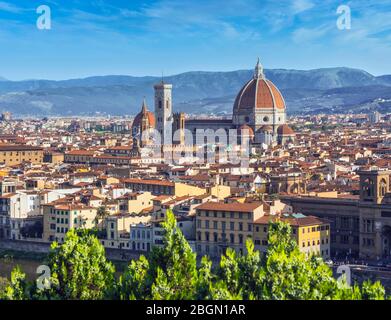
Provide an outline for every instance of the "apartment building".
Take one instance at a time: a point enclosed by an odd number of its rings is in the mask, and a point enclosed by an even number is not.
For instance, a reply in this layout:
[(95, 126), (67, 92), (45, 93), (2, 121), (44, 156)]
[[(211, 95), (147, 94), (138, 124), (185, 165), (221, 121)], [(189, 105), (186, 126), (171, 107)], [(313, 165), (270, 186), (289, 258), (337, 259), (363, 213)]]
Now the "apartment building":
[(43, 206), (44, 222), (44, 227), (43, 240), (51, 242), (56, 241), (60, 243), (64, 242), (66, 233), (71, 229), (80, 229), (78, 228), (90, 229), (95, 226), (97, 210), (96, 208), (86, 206), (81, 203), (61, 203), (57, 204), (48, 204)]
[(12, 193), (8, 193), (0, 196), (0, 238), (10, 239), (15, 240), (20, 240), (22, 237), (20, 233), (21, 229), (23, 226), (23, 220), (28, 217), (27, 212), (27, 207), (26, 194)]
[(293, 207), (294, 211), (309, 215), (312, 215), (329, 220), (331, 229), (331, 256), (337, 256), (344, 257), (348, 256), (359, 257), (363, 259), (378, 259), (391, 257), (391, 206), (390, 171), (374, 169), (375, 170), (364, 170), (357, 172), (360, 178), (359, 185), (359, 195), (323, 197), (305, 196), (284, 196), (283, 201)]
[(151, 216), (148, 210), (143, 210), (139, 213), (120, 213), (110, 216), (105, 219), (106, 231), (106, 239), (101, 241), (104, 246), (108, 248), (123, 249), (133, 249), (134, 245), (130, 246), (130, 235), (132, 232), (132, 226), (143, 224), (148, 224), (151, 220)]
[(330, 223), (323, 219), (318, 218), (314, 216), (306, 216), (302, 214), (297, 214), (265, 215), (254, 222), (254, 239), (255, 249), (259, 250), (264, 253), (266, 253), (268, 248), (269, 224), (270, 222), (281, 221), (287, 223), (291, 226), (292, 237), (298, 245), (300, 251), (308, 255), (318, 255), (325, 259), (330, 258)]
[(24, 162), (30, 162), (35, 164), (39, 164), (43, 162), (44, 152), (42, 148), (38, 147), (31, 146), (25, 145), (11, 145), (5, 144), (7, 145), (0, 145), (0, 163), (4, 164), (7, 166), (11, 166), (18, 165)]
[(135, 191), (148, 191), (155, 195), (173, 195), (177, 196), (194, 195), (194, 196), (199, 195), (206, 193), (206, 189), (181, 183), (172, 182), (167, 180), (138, 179), (124, 179), (125, 186)]
[(220, 256), (229, 247), (240, 253), (246, 252), (246, 242), (247, 238), (253, 238), (253, 226), (254, 222), (264, 215), (267, 209), (265, 204), (261, 202), (243, 203), (232, 203), (208, 202), (196, 207), (196, 251), (201, 254), (206, 254), (212, 257)]
[(120, 212), (125, 213), (139, 213), (148, 208), (153, 207), (153, 200), (154, 196), (149, 192), (130, 192), (132, 193), (127, 193), (122, 196), (117, 198), (116, 200), (119, 204), (119, 208)]

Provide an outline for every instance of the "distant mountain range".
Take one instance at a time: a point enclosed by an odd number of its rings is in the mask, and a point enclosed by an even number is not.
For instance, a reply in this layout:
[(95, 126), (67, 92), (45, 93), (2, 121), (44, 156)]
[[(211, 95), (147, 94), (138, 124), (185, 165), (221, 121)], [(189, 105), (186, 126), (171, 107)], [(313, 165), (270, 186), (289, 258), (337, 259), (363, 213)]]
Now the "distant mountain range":
[[(94, 115), (98, 113), (116, 115), (134, 115), (140, 110), (143, 97), (147, 98), (149, 108), (153, 111), (153, 85), (162, 79), (158, 77), (136, 77), (120, 76), (102, 76), (60, 81), (40, 80), (10, 81), (0, 77), (0, 111), (9, 111), (18, 116)], [(385, 112), (391, 111), (391, 74), (377, 77), (361, 70), (346, 68), (326, 68), (306, 71), (275, 69), (265, 71), (266, 77), (276, 84), (283, 94), (287, 103), (288, 113), (351, 112), (378, 110)], [(231, 113), (234, 100), (241, 87), (252, 77), (253, 70), (240, 70), (229, 72), (189, 72), (167, 77), (163, 80), (173, 84), (173, 98), (175, 111), (200, 114), (204, 113), (222, 115)]]

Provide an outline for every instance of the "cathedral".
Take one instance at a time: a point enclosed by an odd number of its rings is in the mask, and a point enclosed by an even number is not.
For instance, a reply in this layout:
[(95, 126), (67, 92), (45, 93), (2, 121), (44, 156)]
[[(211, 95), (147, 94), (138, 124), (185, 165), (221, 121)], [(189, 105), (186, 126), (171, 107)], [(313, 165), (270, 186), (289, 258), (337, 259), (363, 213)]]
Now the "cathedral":
[[(227, 131), (231, 129), (237, 129), (239, 135), (245, 128), (248, 133), (251, 146), (266, 148), (275, 145), (282, 145), (294, 141), (295, 137), (295, 133), (286, 123), (286, 107), (284, 99), (281, 93), (278, 89), (270, 80), (266, 79), (263, 68), (258, 59), (253, 76), (241, 89), (237, 95), (234, 103), (232, 119), (186, 119), (185, 113), (173, 113), (172, 106), (172, 85), (164, 83), (164, 81), (154, 86), (155, 94), (155, 108), (154, 113), (148, 110), (145, 99), (143, 103), (141, 112), (136, 116), (132, 126), (132, 135), (134, 140), (141, 146), (148, 144), (148, 137), (141, 138), (141, 133), (148, 129), (156, 129), (160, 134), (163, 140), (165, 135), (172, 135), (177, 129), (188, 129), (194, 136), (198, 128), (205, 130), (210, 129), (214, 130), (223, 129)], [(183, 143), (182, 135), (180, 141), (176, 143)]]

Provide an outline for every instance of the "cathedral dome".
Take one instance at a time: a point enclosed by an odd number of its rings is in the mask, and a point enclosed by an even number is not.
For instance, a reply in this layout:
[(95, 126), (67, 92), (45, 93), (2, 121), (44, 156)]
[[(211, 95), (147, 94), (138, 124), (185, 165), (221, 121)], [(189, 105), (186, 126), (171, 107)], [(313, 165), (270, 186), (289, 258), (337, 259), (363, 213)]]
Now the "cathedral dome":
[(136, 132), (139, 133), (146, 129), (155, 128), (155, 116), (153, 112), (148, 111), (146, 103), (144, 98), (142, 109), (136, 116), (133, 122), (132, 127), (132, 132)]
[(263, 72), (263, 68), (258, 61), (253, 78), (245, 84), (238, 94), (235, 101), (233, 111), (234, 115), (246, 113), (259, 109), (266, 109), (271, 110), (276, 109), (281, 111), (285, 111), (285, 102), (282, 95), (276, 86), (271, 81), (266, 79)]
[(288, 125), (284, 124), (286, 125), (282, 125), (278, 127), (277, 131), (278, 135), (285, 136), (291, 136), (295, 135), (295, 133), (292, 128), (291, 129)]

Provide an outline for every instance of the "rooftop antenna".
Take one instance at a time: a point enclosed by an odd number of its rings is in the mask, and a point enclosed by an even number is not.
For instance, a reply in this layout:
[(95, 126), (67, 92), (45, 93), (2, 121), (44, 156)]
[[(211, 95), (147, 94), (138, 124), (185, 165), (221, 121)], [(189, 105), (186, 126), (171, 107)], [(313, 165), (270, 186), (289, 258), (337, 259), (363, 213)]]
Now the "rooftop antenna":
[(161, 82), (164, 83), (164, 72), (162, 69), (161, 75), (162, 73)]

